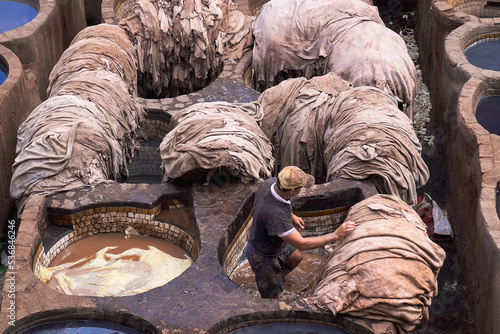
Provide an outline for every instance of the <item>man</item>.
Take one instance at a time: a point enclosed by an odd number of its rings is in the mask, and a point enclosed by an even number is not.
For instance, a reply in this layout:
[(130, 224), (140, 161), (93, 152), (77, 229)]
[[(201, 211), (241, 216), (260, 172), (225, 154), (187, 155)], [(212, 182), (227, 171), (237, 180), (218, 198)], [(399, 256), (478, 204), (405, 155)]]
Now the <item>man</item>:
[(294, 166), (287, 166), (281, 170), (278, 176), (264, 181), (259, 187), (255, 195), (252, 212), (253, 218), (253, 223), (246, 251), (249, 264), (254, 272), (258, 289), (262, 298), (277, 298), (279, 294), (283, 292), (283, 278), (299, 265), (303, 257), (300, 251), (318, 248), (341, 239), (355, 228), (355, 223), (347, 220), (334, 232), (323, 235), (303, 238), (299, 232), (304, 229), (304, 221), (292, 213), (290, 198), (299, 194), (302, 188), (308, 188), (314, 184), (315, 180), (313, 176), (307, 174), (299, 168)]

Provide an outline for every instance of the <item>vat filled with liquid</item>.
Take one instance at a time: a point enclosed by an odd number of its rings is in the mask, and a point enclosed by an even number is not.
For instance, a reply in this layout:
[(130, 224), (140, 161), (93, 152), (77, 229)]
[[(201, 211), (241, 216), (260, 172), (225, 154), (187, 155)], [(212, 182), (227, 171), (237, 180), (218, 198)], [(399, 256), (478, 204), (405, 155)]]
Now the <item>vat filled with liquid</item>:
[(500, 135), (500, 95), (492, 95), (484, 97), (480, 100), (476, 108), (476, 118), (479, 124), (485, 129), (489, 132), (493, 134)]
[(8, 74), (8, 69), (7, 71), (6, 65), (5, 67), (0, 60), (0, 85), (2, 85), (7, 78)]
[(63, 321), (51, 322), (33, 327), (23, 331), (20, 334), (78, 334), (141, 334), (141, 332), (131, 328), (103, 321), (89, 320), (77, 320), (73, 321)]
[(123, 233), (102, 233), (79, 240), (61, 251), (51, 262), (49, 267), (40, 267), (40, 278), (52, 288), (68, 295), (97, 296), (101, 297), (110, 296), (118, 297), (139, 294), (165, 284), (179, 276), (194, 262), (185, 250), (161, 239), (139, 234), (132, 228)]
[(39, 10), (36, 4), (29, 0), (0, 0), (0, 34), (8, 31), (13, 30), (26, 24), (32, 21), (38, 14)]
[(498, 71), (500, 70), (500, 38), (496, 39), (487, 39), (480, 40), (467, 47), (464, 53), (468, 61), (473, 65), (482, 69)]

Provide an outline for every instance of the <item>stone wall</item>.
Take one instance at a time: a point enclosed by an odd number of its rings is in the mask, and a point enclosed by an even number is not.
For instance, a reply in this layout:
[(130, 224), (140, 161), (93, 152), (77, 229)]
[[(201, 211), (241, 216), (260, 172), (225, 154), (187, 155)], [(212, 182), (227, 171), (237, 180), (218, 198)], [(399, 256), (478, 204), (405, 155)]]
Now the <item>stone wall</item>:
[(498, 18), (479, 18), (470, 14), (458, 11), (445, 1), (439, 0), (418, 1), (416, 36), (420, 51), (420, 63), (430, 91), (433, 108), (431, 116), (436, 126), (435, 132), (448, 176), (447, 185), (448, 200), (446, 209), (454, 232), (454, 237), (461, 266), (467, 286), (467, 292), (477, 333), (494, 333), (500, 326), (500, 320), (497, 315), (500, 314), (500, 272), (499, 268), (500, 258), (499, 238), (500, 222), (495, 208), (496, 196), (496, 188), (500, 179), (500, 142), (498, 136), (487, 133), (478, 123), (475, 117), (476, 106), (482, 96), (500, 93), (500, 72), (483, 70), (470, 64), (464, 54), (465, 48), (481, 39), (498, 36)]

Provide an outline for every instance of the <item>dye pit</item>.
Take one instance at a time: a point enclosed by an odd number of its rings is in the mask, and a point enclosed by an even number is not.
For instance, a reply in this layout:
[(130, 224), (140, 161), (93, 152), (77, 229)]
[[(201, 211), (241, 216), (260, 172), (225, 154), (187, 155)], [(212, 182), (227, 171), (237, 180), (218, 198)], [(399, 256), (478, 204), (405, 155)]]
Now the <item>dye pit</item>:
[[(320, 275), (326, 263), (327, 258), (325, 256), (307, 253), (303, 253), (303, 259), (299, 266), (295, 269), (285, 278), (284, 287), (284, 291), (281, 297), (284, 298), (288, 298), (307, 297), (312, 295), (314, 288), (317, 284)], [(249, 264), (247, 259), (243, 259), (233, 272), (230, 278), (241, 287), (244, 291), (257, 297), (259, 297), (259, 295), (255, 281), (255, 276)], [(256, 332), (247, 332), (250, 333), (258, 333)]]
[(160, 239), (137, 234), (132, 228), (125, 233), (104, 233), (82, 239), (71, 245), (55, 257), (48, 268), (41, 269), (41, 279), (53, 289), (71, 295), (96, 296), (126, 296), (145, 292), (169, 282), (183, 273), (193, 262), (185, 251), (177, 246), (166, 242)]
[(38, 9), (36, 5), (31, 1), (27, 0), (15, 0), (17, 1), (0, 0), (0, 34), (8, 31), (13, 30), (26, 24), (32, 21), (38, 14)]
[(488, 70), (499, 71), (500, 69), (500, 40), (489, 40), (487, 41), (480, 41), (473, 45), (469, 47), (465, 50), (465, 55), (469, 62), (473, 65), (480, 68)]
[(0, 63), (0, 85), (2, 85), (5, 80), (6, 80), (8, 75), (8, 71), (2, 63)]
[[(483, 98), (478, 104), (476, 111), (476, 117), (479, 124), (489, 132), (493, 134), (500, 135), (500, 95), (492, 95)], [(499, 45), (500, 48), (500, 42)]]
[(330, 326), (318, 324), (310, 323), (288, 323), (273, 323), (263, 324), (241, 328), (234, 331), (229, 332), (229, 334), (259, 334), (269, 332), (267, 333), (280, 334), (337, 334), (352, 333), (352, 332)]
[(23, 331), (19, 334), (142, 334), (139, 331), (123, 326), (101, 321), (85, 320), (80, 320), (76, 321), (63, 321), (46, 323)]

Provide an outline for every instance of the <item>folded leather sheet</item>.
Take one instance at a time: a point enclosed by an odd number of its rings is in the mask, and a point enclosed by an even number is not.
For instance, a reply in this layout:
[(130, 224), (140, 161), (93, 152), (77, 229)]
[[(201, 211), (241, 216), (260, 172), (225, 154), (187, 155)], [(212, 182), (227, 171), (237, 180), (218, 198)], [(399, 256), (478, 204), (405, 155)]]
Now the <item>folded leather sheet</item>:
[(406, 104), (405, 112), (412, 120), (414, 112), (414, 102), (417, 91), (417, 82), (416, 69), (407, 50), (404, 40), (396, 33), (385, 26), (379, 15), (377, 7), (372, 6), (361, 0), (337, 0), (333, 1), (317, 0), (271, 0), (265, 4), (257, 14), (254, 22), (253, 31), (255, 39), (253, 53), (253, 82), (257, 90), (262, 91), (277, 84), (287, 78), (302, 76), (307, 78), (333, 72), (356, 86), (370, 86), (377, 87), (394, 96), (399, 103)]
[(375, 195), (356, 204), (349, 210), (347, 219), (356, 223), (356, 229), (330, 247), (331, 252), (313, 296), (307, 302), (329, 310), (334, 314), (345, 314), (357, 317), (394, 322), (404, 332), (409, 332), (428, 317), (429, 308), (438, 291), (437, 278), (446, 256), (445, 251), (428, 237), (426, 226), (415, 211), (395, 195)]

